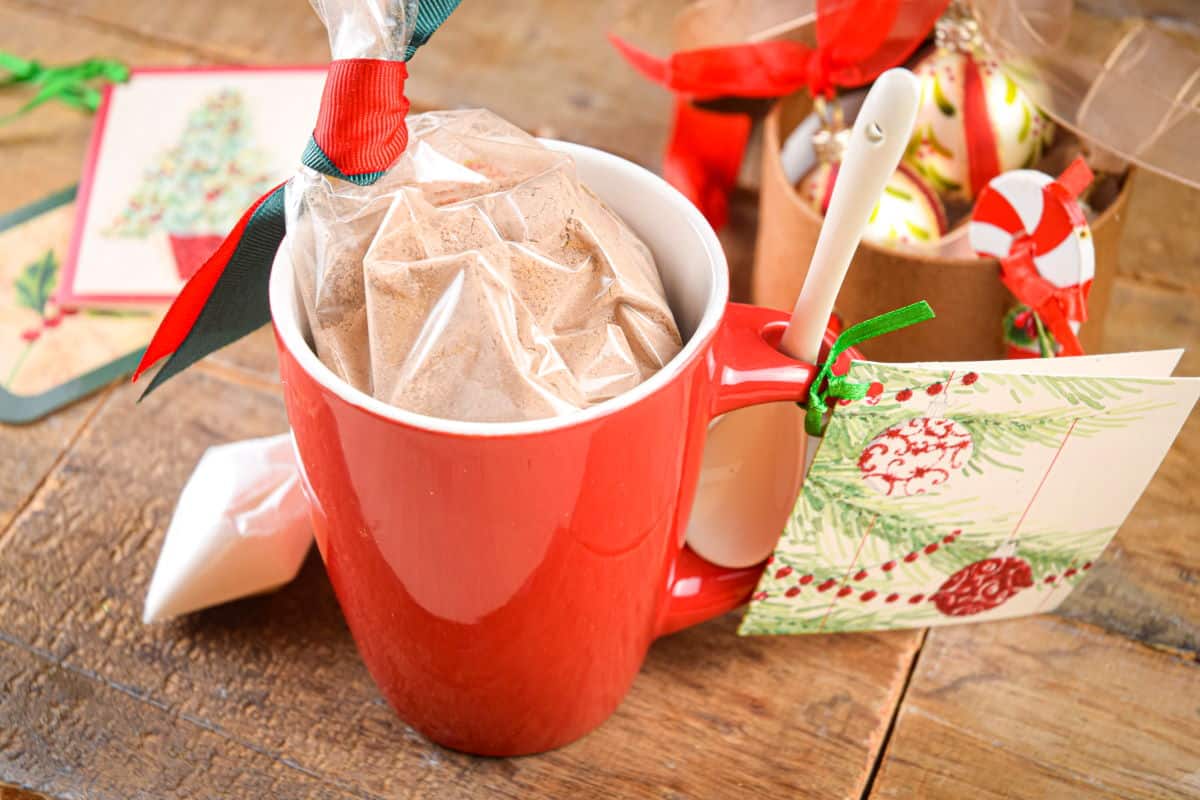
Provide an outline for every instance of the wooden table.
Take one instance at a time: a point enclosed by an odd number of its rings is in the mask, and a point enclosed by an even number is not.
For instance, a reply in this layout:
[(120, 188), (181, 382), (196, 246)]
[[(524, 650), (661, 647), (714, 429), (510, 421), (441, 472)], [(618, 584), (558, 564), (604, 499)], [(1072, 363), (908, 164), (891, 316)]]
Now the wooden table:
[[(1103, 560), (1058, 614), (1009, 622), (873, 635), (738, 639), (731, 615), (658, 642), (626, 702), (605, 726), (574, 745), (542, 756), (510, 760), (476, 759), (434, 747), (398, 720), (383, 702), (357, 656), (318, 559), (310, 558), (298, 579), (278, 593), (225, 606), (161, 627), (138, 622), (142, 598), (178, 492), (204, 448), (219, 442), (285, 430), (271, 341), (264, 331), (209, 359), (136, 408), (137, 389), (117, 385), (29, 427), (0, 427), (0, 779), (2, 800), (41, 795), (63, 798), (330, 797), (896, 797), (1200, 797), (1200, 558), (1195, 463), (1200, 457), (1200, 419), (1195, 416)], [(614, 150), (653, 166), (665, 136), (667, 98), (621, 65), (602, 41), (607, 4), (511, 2), (467, 5), (418, 57), (410, 95), (423, 105), (488, 105), (521, 125)], [(184, 3), (149, 0), (0, 0), (0, 49), (54, 62), (105, 54), (136, 64), (323, 62), (328, 52), (323, 30), (301, 0)], [(1136, 187), (1109, 328), (1110, 350), (1200, 344), (1200, 195), (1144, 175)], [(90, 123), (70, 110), (49, 108), (0, 131), (0, 151), (6, 171), (0, 213), (75, 181)], [(741, 199), (727, 243), (743, 287), (754, 205)], [(1184, 359), (1184, 373), (1200, 374), (1200, 353)], [(17, 105), (0, 96), (0, 114)]]

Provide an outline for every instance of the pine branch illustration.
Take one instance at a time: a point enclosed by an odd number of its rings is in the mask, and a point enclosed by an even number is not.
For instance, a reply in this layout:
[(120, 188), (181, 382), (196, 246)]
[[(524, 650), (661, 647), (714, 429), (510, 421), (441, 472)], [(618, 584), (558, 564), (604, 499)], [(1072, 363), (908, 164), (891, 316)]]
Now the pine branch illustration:
[(974, 412), (951, 413), (949, 417), (965, 426), (971, 433), (973, 441), (972, 455), (967, 467), (968, 472), (982, 472), (985, 464), (1000, 468), (1015, 470), (1021, 468), (1016, 462), (1030, 444), (1051, 448), (1058, 447), (1069, 428), (1073, 437), (1087, 438), (1108, 430), (1124, 428), (1138, 421), (1147, 413), (1165, 405), (1151, 401), (1143, 401), (1107, 409), (1095, 410), (1073, 405), (1018, 414), (1010, 412), (997, 414)]
[[(824, 535), (835, 534), (850, 546), (869, 532), (875, 550), (883, 545), (899, 559), (924, 550), (962, 527), (966, 511), (972, 507), (972, 498), (946, 503), (932, 503), (926, 498), (888, 498), (878, 494), (865, 485), (857, 471), (814, 470), (808, 476), (796, 510), (784, 534), (785, 548), (800, 554), (800, 559), (785, 564), (814, 575), (818, 580), (828, 577), (840, 577), (838, 569), (814, 570), (812, 562), (836, 563), (837, 559), (830, 554), (818, 553), (814, 548)], [(1003, 529), (976, 531), (993, 539), (1003, 535)]]

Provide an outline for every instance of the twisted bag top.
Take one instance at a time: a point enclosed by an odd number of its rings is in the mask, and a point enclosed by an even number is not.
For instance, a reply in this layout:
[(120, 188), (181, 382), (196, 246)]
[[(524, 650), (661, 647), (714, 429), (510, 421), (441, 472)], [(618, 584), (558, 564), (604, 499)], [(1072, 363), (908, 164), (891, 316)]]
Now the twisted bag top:
[[(405, 119), (410, 104), (404, 93), (408, 61), (458, 6), (458, 0), (404, 0), (401, 19), (379, 19), (380, 9), (362, 0), (312, 0), (329, 29), (334, 56), (365, 52), (385, 57), (336, 58), (330, 65), (316, 125), (301, 162), (324, 175), (363, 185), (374, 184), (395, 162), (407, 147), (408, 135)], [(285, 233), (284, 182), (257, 200), (239, 220), (218, 249), (189, 280), (167, 312), (134, 373), (134, 380), (164, 356), (167, 360), (148, 385), (145, 394), (200, 359), (269, 322), (268, 282), (271, 266)]]

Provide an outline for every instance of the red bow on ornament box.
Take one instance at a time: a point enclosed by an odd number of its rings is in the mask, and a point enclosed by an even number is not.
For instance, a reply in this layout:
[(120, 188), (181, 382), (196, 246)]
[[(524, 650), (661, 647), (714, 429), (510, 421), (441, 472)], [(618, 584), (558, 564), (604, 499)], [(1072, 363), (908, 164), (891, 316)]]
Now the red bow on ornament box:
[[(777, 98), (805, 88), (815, 96), (831, 96), (836, 89), (865, 86), (886, 70), (904, 62), (926, 38), (950, 0), (818, 0), (809, 4), (815, 13), (815, 45), (784, 38), (684, 49), (660, 59), (613, 33), (609, 38), (628, 62), (649, 80), (661, 84), (676, 94), (671, 136), (664, 156), (663, 175), (702, 210), (715, 228), (725, 224), (728, 194), (735, 184), (752, 125), (747, 114), (715, 112), (698, 107), (695, 103), (725, 98)], [(790, 16), (803, 20), (805, 3), (787, 8)]]

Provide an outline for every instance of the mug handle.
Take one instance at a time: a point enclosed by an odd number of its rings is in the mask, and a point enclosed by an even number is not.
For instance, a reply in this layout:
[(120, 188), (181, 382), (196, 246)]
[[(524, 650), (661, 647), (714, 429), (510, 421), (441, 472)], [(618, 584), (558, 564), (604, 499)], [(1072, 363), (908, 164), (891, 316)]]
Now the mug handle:
[[(777, 348), (789, 318), (788, 312), (736, 303), (729, 303), (713, 349), (710, 376), (715, 388), (710, 418), (736, 409), (762, 403), (804, 400), (819, 367), (790, 358)], [(657, 635), (662, 636), (719, 616), (745, 603), (759, 581), (765, 562), (748, 567), (728, 568), (706, 561), (685, 544), (674, 563), (667, 599), (659, 620)], [(826, 334), (826, 346), (831, 345), (837, 334), (830, 330)], [(852, 357), (848, 351), (843, 357), (847, 363)]]

